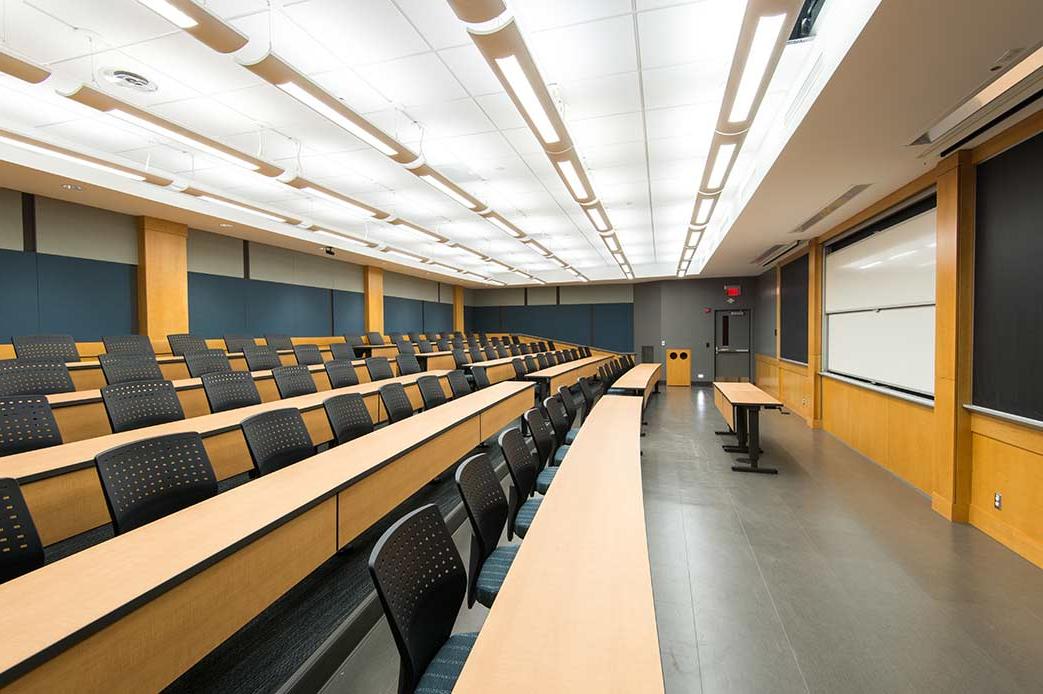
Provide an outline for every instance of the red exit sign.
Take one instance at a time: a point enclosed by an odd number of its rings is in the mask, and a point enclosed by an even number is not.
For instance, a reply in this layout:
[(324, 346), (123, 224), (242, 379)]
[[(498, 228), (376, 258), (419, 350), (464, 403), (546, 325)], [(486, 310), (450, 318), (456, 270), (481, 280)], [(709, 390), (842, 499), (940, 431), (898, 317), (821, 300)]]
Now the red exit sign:
[(741, 296), (742, 292), (740, 285), (725, 285), (724, 287), (725, 293), (727, 297), (737, 297)]

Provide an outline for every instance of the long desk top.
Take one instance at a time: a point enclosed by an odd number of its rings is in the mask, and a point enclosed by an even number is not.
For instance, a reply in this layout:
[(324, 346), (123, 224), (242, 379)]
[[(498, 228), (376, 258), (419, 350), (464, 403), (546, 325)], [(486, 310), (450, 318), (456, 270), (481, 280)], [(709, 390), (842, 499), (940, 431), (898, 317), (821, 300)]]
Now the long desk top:
[(454, 690), (458, 694), (516, 693), (573, 694), (577, 692), (662, 693), (664, 689), (645, 528), (639, 440), (643, 402), (638, 398), (608, 395), (599, 401), (568, 451), (486, 619)]
[(303, 410), (321, 407), (326, 399), (342, 394), (355, 393), (366, 395), (377, 392), (380, 386), (394, 382), (410, 385), (424, 375), (446, 376), (448, 370), (436, 370), (335, 389), (274, 401), (125, 432), (111, 434), (9, 456), (3, 459), (3, 473), (24, 483), (93, 465), (95, 455), (110, 448), (142, 439), (183, 432), (197, 432), (205, 436), (237, 428), (246, 417), (272, 410), (293, 407)]
[(718, 391), (733, 405), (746, 406), (782, 407), (783, 403), (751, 383), (745, 382), (714, 382), (713, 386)]
[(176, 586), (341, 491), (357, 483), (448, 430), (533, 388), (532, 384), (505, 382), (447, 403), (263, 477), (0, 585), (0, 599), (6, 607), (0, 613), (0, 685), (3, 685)]
[(656, 363), (638, 364), (627, 371), (612, 383), (612, 388), (619, 389), (637, 391), (642, 391), (651, 383), (658, 380), (662, 368), (660, 363)]
[(532, 380), (550, 380), (580, 368), (595, 366), (612, 358), (608, 356), (591, 356), (560, 364), (543, 369), (527, 374), (525, 378)]

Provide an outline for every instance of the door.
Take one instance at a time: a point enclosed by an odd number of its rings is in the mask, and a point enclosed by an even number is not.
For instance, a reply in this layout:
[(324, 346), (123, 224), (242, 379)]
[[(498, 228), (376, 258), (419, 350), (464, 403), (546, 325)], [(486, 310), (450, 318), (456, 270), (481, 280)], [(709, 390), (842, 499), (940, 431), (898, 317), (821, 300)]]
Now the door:
[(715, 315), (715, 381), (751, 381), (751, 332), (752, 324), (750, 310), (716, 310)]

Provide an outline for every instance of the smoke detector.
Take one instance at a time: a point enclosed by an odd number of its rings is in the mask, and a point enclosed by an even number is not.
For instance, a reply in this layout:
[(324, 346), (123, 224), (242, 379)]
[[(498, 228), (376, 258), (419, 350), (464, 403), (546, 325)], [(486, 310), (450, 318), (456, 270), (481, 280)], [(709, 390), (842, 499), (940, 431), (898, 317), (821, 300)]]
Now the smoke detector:
[(159, 86), (143, 75), (128, 70), (108, 68), (101, 71), (105, 80), (118, 86), (141, 92), (155, 92)]

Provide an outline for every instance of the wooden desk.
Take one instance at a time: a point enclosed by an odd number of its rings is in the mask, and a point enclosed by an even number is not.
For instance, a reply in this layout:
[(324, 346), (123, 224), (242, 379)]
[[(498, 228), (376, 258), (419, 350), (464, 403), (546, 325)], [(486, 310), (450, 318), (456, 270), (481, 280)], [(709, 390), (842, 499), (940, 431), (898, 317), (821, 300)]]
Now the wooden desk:
[[(85, 440), (5, 457), (2, 462), (4, 475), (18, 480), (43, 543), (47, 545), (111, 522), (93, 460), (97, 454), (110, 448), (137, 440), (181, 432), (200, 432), (218, 480), (250, 471), (252, 463), (240, 426), (247, 417), (275, 409), (295, 407), (300, 410), (314, 443), (330, 442), (332, 434), (322, 403), (332, 396), (348, 393), (361, 393), (375, 422), (384, 421), (387, 417), (378, 395), (380, 385), (395, 381), (403, 383), (415, 409), (422, 408), (422, 399), (415, 383), (421, 373), (264, 403), (257, 405)], [(445, 370), (427, 373), (439, 376), (447, 397), (452, 397)]]
[(490, 360), (478, 361), (465, 365), (464, 368), (470, 374), (474, 366), (484, 367), (491, 383), (495, 384), (502, 381), (515, 379), (515, 371), (513, 365), (513, 360), (518, 359), (524, 360), (524, 356), (536, 356), (534, 355), (521, 355), (519, 356), (511, 356)]
[(748, 458), (738, 458), (739, 462), (749, 464), (732, 466), (733, 471), (769, 474), (777, 474), (777, 469), (760, 467), (758, 461), (761, 451), (759, 443), (759, 410), (764, 409), (781, 409), (783, 403), (749, 382), (714, 382), (714, 403), (728, 424), (729, 430), (716, 432), (719, 435), (736, 435), (738, 439), (737, 445), (723, 445), (724, 450), (729, 452), (748, 453)]
[(661, 373), (661, 363), (639, 364), (630, 369), (621, 376), (612, 384), (610, 391), (623, 391), (622, 395), (642, 396), (645, 405), (653, 392), (658, 392), (658, 386)]
[(524, 377), (528, 380), (537, 381), (541, 387), (540, 398), (545, 398), (556, 392), (561, 385), (572, 386), (582, 377), (596, 376), (598, 367), (611, 358), (607, 356), (592, 356), (560, 364), (530, 373)]
[(521, 546), (453, 692), (460, 694), (502, 694), (662, 693), (664, 688), (651, 581), (643, 505), (640, 450), (641, 399), (610, 394), (601, 399), (579, 431)]
[(136, 692), (159, 691), (386, 514), (531, 406), (532, 384), (510, 382), (470, 394), (283, 469), (3, 584), (0, 588), (0, 685), (13, 692)]

